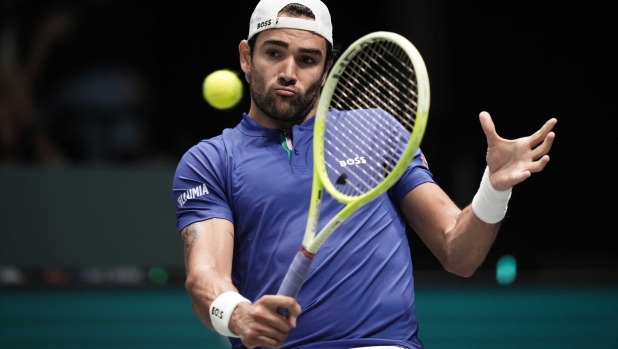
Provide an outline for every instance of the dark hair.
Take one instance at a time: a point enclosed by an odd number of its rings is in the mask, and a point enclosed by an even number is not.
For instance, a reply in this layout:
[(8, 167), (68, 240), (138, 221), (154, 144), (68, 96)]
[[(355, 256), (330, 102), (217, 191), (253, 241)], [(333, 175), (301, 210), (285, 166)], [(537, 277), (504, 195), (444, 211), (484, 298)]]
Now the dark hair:
[[(301, 4), (296, 3), (292, 3), (287, 5), (281, 9), (280, 13), (284, 13), (293, 17), (305, 17), (310, 18), (315, 20), (315, 16), (313, 12), (307, 7)], [(327, 44), (326, 57), (324, 65), (325, 68), (330, 60), (335, 61), (339, 54), (339, 47), (336, 45), (332, 45), (329, 41), (325, 39)], [(251, 56), (253, 55), (253, 51), (257, 37), (261, 33), (257, 33), (247, 41), (250, 48)]]

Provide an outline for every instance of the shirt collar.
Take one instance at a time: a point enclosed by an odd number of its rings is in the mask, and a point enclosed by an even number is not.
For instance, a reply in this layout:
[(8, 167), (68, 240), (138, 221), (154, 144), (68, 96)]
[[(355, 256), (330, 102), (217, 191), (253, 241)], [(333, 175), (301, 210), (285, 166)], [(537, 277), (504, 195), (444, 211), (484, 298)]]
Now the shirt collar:
[[(282, 130), (265, 128), (260, 125), (252, 118), (246, 113), (243, 113), (243, 117), (241, 121), (238, 126), (238, 129), (243, 133), (250, 136), (278, 136)], [(293, 129), (302, 128), (308, 130), (313, 130), (315, 118), (315, 116), (310, 118), (303, 123), (299, 125), (295, 125)]]

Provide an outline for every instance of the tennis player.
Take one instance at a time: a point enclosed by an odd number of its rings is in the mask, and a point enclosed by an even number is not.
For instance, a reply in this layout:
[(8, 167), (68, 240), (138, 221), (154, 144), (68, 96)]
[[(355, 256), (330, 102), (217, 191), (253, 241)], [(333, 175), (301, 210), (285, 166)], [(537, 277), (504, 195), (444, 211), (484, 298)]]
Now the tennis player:
[[(178, 228), (183, 241), (187, 276), (186, 285), (195, 313), (207, 327), (229, 338), (233, 349), (261, 347), (350, 349), (355, 348), (422, 348), (415, 306), (413, 267), (405, 229), (408, 223), (449, 273), (470, 277), (483, 262), (495, 239), (504, 216), (513, 186), (545, 168), (555, 135), (552, 131), (557, 119), (550, 119), (534, 135), (513, 140), (503, 139), (497, 135), (490, 114), (480, 113), (480, 124), (487, 138), (486, 169), (470, 206), (460, 209), (435, 182), (420, 149), (400, 181), (385, 194), (366, 205), (343, 223), (321, 248), (296, 299), (275, 294), (302, 241), (309, 207), (313, 171), (312, 138), (314, 116), (322, 87), (335, 58), (331, 18), (327, 7), (319, 0), (261, 0), (250, 18), (248, 39), (239, 43), (240, 63), (249, 84), (251, 103), (239, 124), (216, 137), (202, 141), (188, 150), (179, 162), (173, 181), (173, 193)], [(323, 224), (344, 206), (324, 193), (319, 224)], [(279, 306), (288, 309), (288, 317), (278, 315)]]

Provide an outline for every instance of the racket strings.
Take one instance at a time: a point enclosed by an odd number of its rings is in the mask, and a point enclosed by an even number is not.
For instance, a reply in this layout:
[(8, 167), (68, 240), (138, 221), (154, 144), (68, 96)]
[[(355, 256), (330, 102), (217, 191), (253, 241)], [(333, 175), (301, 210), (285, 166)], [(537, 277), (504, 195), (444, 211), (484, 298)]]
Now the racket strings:
[(338, 184), (337, 188), (345, 195), (354, 196), (362, 195), (380, 184), (391, 172), (404, 152), (414, 126), (418, 98), (415, 74), (412, 64), (406, 52), (397, 45), (386, 41), (379, 41), (363, 46), (349, 62), (340, 77), (331, 101), (330, 108), (338, 111), (328, 112), (324, 140), (324, 153), (326, 166), (332, 183)]
[[(350, 72), (358, 74), (362, 72), (370, 73), (369, 77), (364, 76), (363, 80), (371, 90), (381, 91), (376, 83), (370, 83), (376, 78), (380, 79), (381, 83), (390, 87), (389, 93), (391, 98), (386, 98), (385, 101), (396, 108), (396, 111), (389, 110), (393, 116), (402, 116), (397, 119), (411, 132), (413, 128), (418, 97), (414, 71), (407, 55), (400, 47), (392, 43), (384, 45), (379, 45), (377, 50), (374, 45), (368, 46), (366, 50), (358, 54), (367, 58), (354, 60), (350, 63), (358, 67)], [(402, 89), (410, 92), (412, 98), (402, 99), (411, 96), (401, 94)], [(392, 63), (394, 57), (398, 65)], [(401, 110), (401, 106), (406, 106), (405, 110)], [(380, 96), (381, 99), (386, 96)]]
[[(392, 131), (383, 127), (384, 125), (383, 115), (379, 114), (376, 109), (366, 109), (359, 113), (357, 110), (350, 111), (351, 114), (361, 114), (356, 115), (352, 118), (342, 118), (341, 123), (341, 129), (336, 123), (330, 124), (333, 126), (326, 131), (337, 134), (341, 137), (330, 137), (326, 139), (329, 142), (334, 141), (338, 141), (351, 151), (353, 146), (355, 151), (364, 149), (371, 150), (376, 146), (367, 142), (366, 134), (375, 133), (380, 135), (376, 139), (381, 149), (387, 149), (394, 153), (395, 150), (388, 141), (387, 143), (384, 137), (391, 135)], [(370, 117), (374, 118), (370, 122), (358, 123), (353, 121), (359, 118), (368, 118)], [(348, 142), (341, 142), (342, 138)], [(351, 130), (355, 132), (349, 132)]]
[[(374, 129), (370, 131), (366, 126), (366, 124), (362, 124), (365, 130), (365, 133), (378, 131), (382, 137), (379, 140), (382, 148), (389, 148), (391, 151), (386, 154), (393, 154), (397, 152), (384, 141), (392, 133), (392, 129), (388, 130), (384, 128), (379, 129), (378, 127), (383, 126), (383, 123), (372, 122), (368, 125)], [(356, 82), (356, 84), (361, 84), (353, 75), (348, 81), (347, 79), (348, 85), (340, 85), (340, 87), (348, 93), (342, 93), (342, 95), (346, 97), (354, 93), (349, 86), (352, 81)], [(375, 106), (369, 104), (362, 100), (358, 101), (361, 103), (356, 103), (352, 100), (353, 107), (357, 109), (364, 109), (365, 113)], [(347, 123), (356, 131), (360, 131), (357, 127), (358, 123), (351, 122), (350, 119), (346, 119)], [(344, 139), (346, 134), (336, 127), (334, 129), (336, 134), (344, 135)], [(355, 138), (364, 145), (365, 143), (363, 139), (359, 138), (356, 132), (353, 133)], [(382, 115), (374, 111), (373, 115), (381, 119)], [(373, 98), (379, 98), (372, 91), (368, 91), (372, 94)], [(390, 114), (398, 114), (396, 112), (389, 108)], [(395, 162), (399, 159), (391, 158), (392, 162)], [(340, 103), (334, 102), (337, 106), (341, 107)], [(350, 153), (354, 153), (354, 149), (349, 149)], [(357, 144), (353, 142), (348, 142), (348, 144)], [(369, 84), (366, 80), (364, 83)], [(401, 113), (400, 109), (398, 113)]]
[[(343, 74), (349, 76), (348, 85), (342, 85), (338, 87), (341, 92), (341, 96), (333, 97), (333, 101), (331, 101), (331, 105), (335, 105), (337, 107), (341, 107), (347, 104), (347, 105), (357, 109), (375, 107), (375, 105), (369, 103), (365, 100), (354, 100), (352, 96), (355, 96), (358, 92), (354, 86), (364, 84), (368, 84), (368, 80), (364, 77), (358, 78), (349, 72)], [(388, 105), (381, 106), (387, 111), (394, 115), (396, 115), (406, 112), (391, 99), (387, 99), (386, 101)], [(384, 97), (379, 95), (380, 91), (372, 84), (368, 86), (367, 93), (371, 95), (372, 98), (378, 99)]]
[[(356, 101), (349, 99), (349, 103), (354, 109), (361, 110), (365, 113), (370, 113), (373, 107), (374, 109), (375, 105), (368, 103), (364, 100), (360, 100)], [(371, 127), (375, 131), (386, 132), (388, 133), (389, 131), (384, 129), (382, 123), (374, 124), (376, 123), (366, 123), (362, 125), (365, 129), (369, 131), (367, 126)], [(349, 86), (343, 85), (339, 87), (344, 90), (350, 94), (350, 95), (354, 95), (354, 91), (351, 90)], [(395, 112), (392, 109), (384, 108), (392, 114)], [(335, 102), (336, 107), (341, 107), (343, 104)], [(378, 96), (372, 93), (371, 94), (374, 98), (378, 98)], [(336, 101), (341, 101), (340, 97), (336, 98), (332, 98), (338, 100)], [(373, 114), (379, 115), (376, 111)], [(354, 80), (359, 84), (358, 80)], [(381, 135), (386, 136), (386, 133)], [(348, 97), (345, 94), (344, 97)], [(331, 101), (331, 106), (333, 103)]]
[[(330, 145), (324, 148), (325, 154), (328, 158), (333, 159), (335, 164), (339, 162), (338, 158), (345, 157), (347, 166), (347, 160), (352, 159), (356, 165), (353, 154), (365, 151), (368, 155), (363, 158), (366, 163), (373, 163), (373, 166), (363, 167), (359, 167), (357, 171), (349, 172), (356, 181), (347, 181), (347, 183), (354, 193), (359, 195), (367, 191), (367, 188), (372, 188), (378, 185), (384, 177), (384, 171), (378, 171), (380, 163), (378, 158), (372, 156), (375, 147), (367, 143), (364, 138), (358, 137), (357, 133), (353, 133), (353, 139), (349, 136), (349, 132), (340, 132), (341, 138), (325, 137), (325, 143)], [(326, 164), (330, 169), (339, 178), (342, 173), (338, 170), (337, 165), (333, 166), (328, 160)], [(349, 127), (363, 133), (356, 125), (351, 124)], [(393, 156), (390, 161), (398, 161)], [(390, 146), (383, 141), (385, 148)], [(389, 154), (396, 149), (390, 148)], [(333, 128), (335, 132), (339, 129), (335, 126)], [(334, 149), (334, 152), (329, 151), (330, 148)], [(354, 147), (349, 147), (350, 143)], [(360, 185), (356, 186), (357, 181)], [(349, 190), (346, 194), (350, 195)]]
[[(379, 129), (375, 127), (371, 129), (368, 128), (376, 125), (383, 126), (384, 123), (379, 120), (385, 117), (374, 110), (365, 110), (363, 115), (359, 115), (352, 118), (342, 118), (343, 128), (338, 127), (335, 122), (328, 131), (339, 135), (339, 137), (325, 137), (325, 142), (333, 147), (337, 152), (331, 152), (327, 150), (332, 147), (326, 147), (325, 150), (329, 157), (335, 159), (338, 154), (348, 158), (354, 154), (365, 151), (365, 161), (369, 162), (373, 162), (373, 166), (360, 168), (360, 172), (371, 180), (372, 184), (364, 183), (367, 187), (373, 187), (378, 184), (383, 178), (383, 171), (376, 170), (382, 163), (383, 157), (388, 157), (391, 162), (396, 162), (399, 158), (392, 155), (397, 153), (398, 149), (393, 147), (391, 142), (385, 142), (386, 136), (392, 136), (393, 132), (392, 130)], [(374, 122), (360, 124), (352, 122), (359, 117), (367, 118), (368, 116), (375, 117)], [(366, 137), (358, 136), (371, 133), (372, 132), (376, 133), (380, 136), (375, 138), (374, 144), (368, 142)], [(372, 154), (379, 154), (382, 149), (388, 150), (380, 157), (376, 157)], [(332, 170), (341, 175), (334, 166)], [(355, 131), (350, 133), (348, 129)], [(362, 177), (357, 177), (362, 181)], [(375, 142), (379, 143), (376, 147)]]
[[(366, 50), (359, 53), (349, 64), (347, 69), (342, 73), (347, 79), (341, 81), (337, 87), (341, 91), (341, 95), (334, 94), (331, 104), (340, 109), (354, 109), (378, 107), (386, 110), (398, 119), (400, 123), (404, 124), (408, 130), (412, 132), (417, 100), (416, 91), (416, 84), (414, 78), (414, 72), (409, 65), (401, 65), (400, 70), (386, 58), (403, 57), (410, 61), (403, 51), (396, 46), (391, 44), (396, 47), (398, 52), (394, 52), (387, 57), (382, 51), (392, 49), (383, 45), (380, 51), (369, 45)], [(401, 68), (408, 70), (407, 80), (397, 79), (397, 75), (405, 76)], [(384, 96), (385, 85), (391, 88), (386, 90), (390, 96)], [(409, 91), (411, 95), (402, 96), (401, 91)], [(366, 87), (365, 92), (358, 95), (362, 86)], [(388, 66), (393, 73), (383, 67)], [(363, 56), (368, 56), (364, 59), (357, 59)], [(380, 57), (379, 61), (374, 57)], [(406, 109), (400, 107), (405, 105)], [(394, 77), (390, 80), (386, 78)]]
[[(378, 132), (382, 137), (377, 138), (382, 143), (379, 148), (389, 150), (385, 153), (381, 153), (379, 157), (374, 158), (370, 156), (367, 157), (366, 161), (374, 164), (369, 167), (369, 171), (364, 170), (365, 167), (361, 167), (361, 172), (357, 175), (355, 174), (359, 171), (347, 172), (355, 177), (355, 181), (349, 182), (351, 184), (349, 188), (356, 194), (361, 194), (378, 185), (388, 174), (392, 168), (397, 162), (400, 156), (401, 151), (397, 151), (382, 141), (390, 133), (392, 138), (393, 132), (388, 130), (381, 130), (375, 128), (369, 132)], [(361, 146), (371, 150), (371, 147), (367, 147), (365, 142), (356, 137)], [(339, 175), (339, 171), (331, 166), (331, 170), (337, 175)], [(359, 182), (362, 186), (362, 188), (352, 185), (355, 182)], [(382, 115), (374, 113), (374, 116), (380, 118)], [(360, 130), (352, 125), (352, 126), (356, 131)], [(349, 151), (354, 152), (354, 149), (348, 149)], [(392, 156), (392, 154), (397, 154), (397, 157)], [(374, 154), (370, 150), (368, 154)], [(377, 124), (375, 123), (371, 123), (372, 126)]]
[[(415, 118), (418, 98), (415, 74), (410, 60), (406, 53), (398, 46), (391, 43), (383, 49), (388, 52), (380, 52), (380, 50), (373, 50), (375, 54), (369, 58), (374, 58), (373, 63), (385, 68), (384, 74), (378, 74), (384, 83), (390, 87), (389, 93), (391, 98), (385, 100), (396, 106), (404, 106), (404, 109), (392, 114), (412, 133)], [(391, 74), (389, 79), (385, 76), (390, 72)], [(402, 94), (401, 91), (406, 91), (410, 94)], [(396, 65), (391, 58), (395, 58)], [(372, 50), (372, 45), (368, 48)], [(365, 60), (360, 62), (366, 62)]]

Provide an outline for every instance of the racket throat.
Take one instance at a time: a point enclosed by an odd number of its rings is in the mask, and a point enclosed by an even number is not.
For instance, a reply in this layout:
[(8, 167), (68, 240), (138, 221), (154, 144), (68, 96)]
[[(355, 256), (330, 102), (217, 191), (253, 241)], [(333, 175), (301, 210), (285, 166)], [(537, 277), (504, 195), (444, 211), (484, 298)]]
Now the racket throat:
[(315, 254), (315, 253), (310, 252), (303, 246), (299, 249), (299, 253), (301, 253), (308, 259), (312, 260), (314, 258)]

